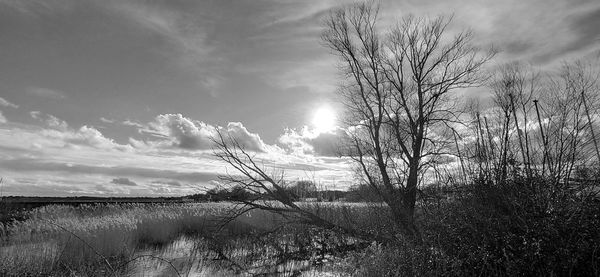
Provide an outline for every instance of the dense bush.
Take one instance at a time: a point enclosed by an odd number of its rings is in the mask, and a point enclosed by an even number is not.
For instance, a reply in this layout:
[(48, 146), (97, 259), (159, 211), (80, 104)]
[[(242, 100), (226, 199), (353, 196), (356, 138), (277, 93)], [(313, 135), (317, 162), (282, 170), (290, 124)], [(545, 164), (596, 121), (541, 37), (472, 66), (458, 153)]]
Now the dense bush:
[(600, 276), (600, 200), (594, 192), (600, 184), (568, 185), (540, 179), (516, 178), (509, 182), (494, 185), (484, 182), (476, 182), (444, 201), (425, 204), (419, 221), (425, 242), (421, 245), (412, 245), (394, 243), (384, 246), (373, 246), (366, 250), (358, 263), (360, 276), (408, 276), (412, 275), (479, 276)]

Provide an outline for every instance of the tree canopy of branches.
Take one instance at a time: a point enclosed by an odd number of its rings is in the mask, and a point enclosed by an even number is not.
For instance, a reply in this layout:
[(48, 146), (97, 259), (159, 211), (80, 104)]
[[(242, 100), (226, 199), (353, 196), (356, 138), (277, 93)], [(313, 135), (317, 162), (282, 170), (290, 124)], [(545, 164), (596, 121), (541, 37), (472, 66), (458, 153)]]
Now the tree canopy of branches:
[(595, 131), (595, 124), (593, 114), (597, 114), (598, 98), (598, 81), (599, 75), (591, 64), (577, 61), (566, 63), (554, 74), (537, 72), (529, 66), (518, 63), (512, 63), (499, 67), (489, 85), (493, 93), (492, 107), (482, 111), (478, 108), (473, 108), (473, 130), (467, 136), (477, 137), (474, 147), (465, 146), (464, 152), (475, 159), (477, 178), (497, 184), (505, 183), (511, 176), (522, 175), (528, 179), (541, 178), (551, 180), (554, 184), (568, 183), (574, 171), (581, 167), (597, 166), (600, 158)]
[(456, 89), (479, 85), (485, 77), (480, 73), (484, 63), (492, 57), (493, 53), (482, 54), (472, 43), (472, 35), (469, 31), (460, 32), (451, 37), (447, 35), (451, 18), (439, 17), (431, 19), (427, 18), (406, 17), (383, 34), (378, 27), (378, 6), (369, 3), (353, 5), (332, 12), (326, 21), (326, 29), (322, 35), (323, 41), (341, 61), (340, 66), (344, 80), (340, 92), (347, 111), (346, 123), (351, 131), (347, 150), (356, 163), (365, 182), (378, 194), (389, 207), (395, 221), (408, 236), (418, 239), (420, 235), (414, 219), (417, 190), (420, 181), (435, 158), (445, 154), (446, 135), (457, 118), (458, 108), (452, 94)]

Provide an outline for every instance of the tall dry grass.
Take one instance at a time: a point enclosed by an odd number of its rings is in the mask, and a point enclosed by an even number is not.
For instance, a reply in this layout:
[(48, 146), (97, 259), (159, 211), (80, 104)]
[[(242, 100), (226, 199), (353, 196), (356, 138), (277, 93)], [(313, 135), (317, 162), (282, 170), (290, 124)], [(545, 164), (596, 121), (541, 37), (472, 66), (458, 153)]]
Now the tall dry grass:
[(46, 206), (30, 211), (28, 220), (13, 223), (3, 227), (0, 248), (0, 276), (31, 276), (59, 271), (78, 272), (96, 271), (101, 266), (106, 271), (116, 270), (106, 263), (117, 265), (134, 257), (135, 253), (142, 248), (150, 246), (163, 245), (172, 241), (183, 235), (193, 235), (217, 231), (217, 215), (224, 213), (227, 208), (227, 204), (144, 205), (136, 204), (124, 205), (100, 205), (75, 207), (69, 206)]
[[(272, 271), (279, 272), (281, 276), (292, 275), (300, 269), (304, 270), (311, 265), (305, 260), (275, 261), (280, 258), (283, 250), (279, 246), (288, 234), (305, 232), (296, 227), (285, 230), (286, 235), (274, 234), (267, 235), (285, 224), (287, 219), (280, 215), (265, 211), (255, 210), (238, 217), (226, 225), (222, 225), (222, 218), (230, 213), (233, 203), (203, 203), (199, 204), (154, 204), (86, 205), (77, 207), (57, 205), (47, 206), (31, 210), (27, 215), (28, 219), (1, 226), (0, 239), (0, 276), (115, 276), (163, 276), (171, 274), (177, 276), (172, 268), (185, 272), (194, 272), (196, 276), (214, 276), (253, 272), (258, 274)], [(328, 217), (340, 219), (340, 211), (350, 212), (358, 207), (330, 205), (326, 207), (312, 207)]]

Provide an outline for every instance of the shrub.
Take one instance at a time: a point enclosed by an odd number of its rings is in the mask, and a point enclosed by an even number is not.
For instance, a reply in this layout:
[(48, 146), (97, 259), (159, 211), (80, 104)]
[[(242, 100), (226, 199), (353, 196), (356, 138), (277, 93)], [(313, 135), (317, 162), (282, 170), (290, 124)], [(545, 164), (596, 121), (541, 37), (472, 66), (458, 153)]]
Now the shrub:
[(598, 198), (569, 186), (540, 179), (519, 178), (497, 186), (483, 183), (469, 186), (464, 194), (430, 212), (430, 217), (424, 217), (423, 226), (427, 239), (442, 249), (444, 253), (456, 259), (463, 274), (540, 276), (562, 275), (590, 276), (600, 274), (600, 259), (598, 253), (600, 249), (600, 204)]

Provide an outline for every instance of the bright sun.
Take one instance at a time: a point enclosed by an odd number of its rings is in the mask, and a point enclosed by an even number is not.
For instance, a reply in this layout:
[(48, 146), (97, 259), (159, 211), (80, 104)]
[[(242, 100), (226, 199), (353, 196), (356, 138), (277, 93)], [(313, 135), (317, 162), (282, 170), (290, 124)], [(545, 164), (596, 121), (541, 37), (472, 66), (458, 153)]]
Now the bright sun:
[(335, 126), (336, 122), (336, 116), (334, 112), (331, 108), (327, 106), (323, 106), (316, 110), (313, 116), (312, 124), (318, 132), (325, 132), (333, 130)]

